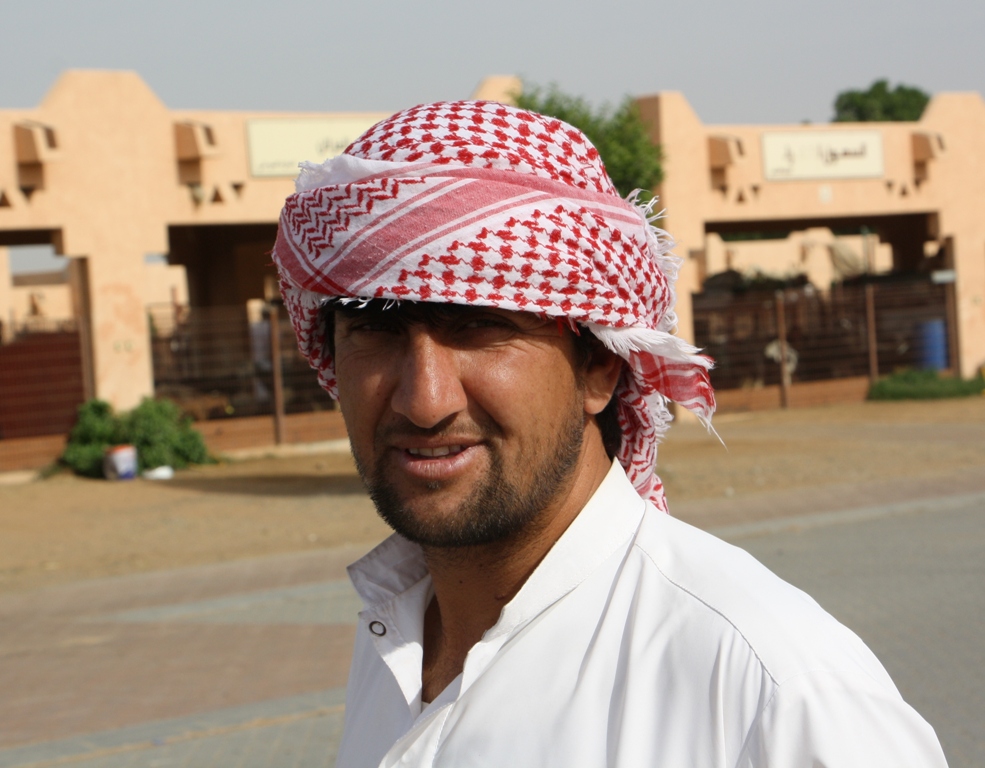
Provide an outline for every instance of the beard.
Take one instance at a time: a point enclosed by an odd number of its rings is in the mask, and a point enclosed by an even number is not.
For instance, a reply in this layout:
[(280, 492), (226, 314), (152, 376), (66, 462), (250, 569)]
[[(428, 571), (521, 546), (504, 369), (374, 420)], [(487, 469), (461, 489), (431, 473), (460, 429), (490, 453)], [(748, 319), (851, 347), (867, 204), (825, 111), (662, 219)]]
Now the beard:
[[(462, 548), (505, 541), (534, 525), (545, 510), (563, 492), (577, 465), (584, 436), (584, 425), (581, 408), (573, 408), (566, 419), (537, 456), (519, 456), (513, 472), (508, 471), (501, 452), (490, 447), (490, 465), (484, 476), (452, 516), (434, 520), (410, 510), (390, 480), (382, 456), (372, 468), (366, 467), (356, 455), (357, 468), (382, 519), (396, 532), (405, 538), (426, 547), (445, 548)], [(440, 491), (442, 483), (428, 483), (428, 491)], [(420, 434), (439, 435), (441, 430), (421, 430)]]

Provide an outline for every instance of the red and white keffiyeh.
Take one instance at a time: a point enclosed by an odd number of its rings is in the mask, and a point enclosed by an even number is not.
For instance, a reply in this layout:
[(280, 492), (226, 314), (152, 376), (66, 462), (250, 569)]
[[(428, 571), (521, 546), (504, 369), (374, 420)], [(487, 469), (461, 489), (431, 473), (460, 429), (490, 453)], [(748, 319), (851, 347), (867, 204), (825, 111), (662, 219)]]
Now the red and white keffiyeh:
[(712, 362), (672, 333), (676, 324), (674, 284), (679, 264), (667, 234), (649, 225), (650, 207), (621, 199), (605, 172), (597, 151), (580, 131), (561, 121), (493, 102), (462, 101), (422, 105), (399, 113), (371, 128), (342, 154), (319, 165), (304, 162), (295, 193), (285, 201), (273, 255), (281, 274), (281, 290), (303, 352), (317, 371), (323, 388), (337, 398), (334, 369), (317, 316), (326, 297), (376, 298), (468, 304), (566, 318), (586, 328), (628, 363), (616, 391), (623, 442), (618, 458), (640, 495), (666, 510), (661, 482), (655, 473), (657, 443), (671, 421), (666, 402), (672, 399), (708, 423), (716, 405), (707, 372)]

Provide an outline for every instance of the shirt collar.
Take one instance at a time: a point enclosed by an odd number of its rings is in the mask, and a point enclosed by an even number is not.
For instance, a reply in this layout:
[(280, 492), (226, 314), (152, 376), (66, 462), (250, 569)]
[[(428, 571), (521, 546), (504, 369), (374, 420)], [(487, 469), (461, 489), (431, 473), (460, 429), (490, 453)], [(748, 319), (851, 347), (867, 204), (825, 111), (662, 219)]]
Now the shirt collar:
[[(509, 633), (535, 616), (569, 592), (634, 535), (647, 504), (636, 492), (619, 463), (614, 461), (604, 480), (583, 509), (537, 567), (515, 597), (504, 607), (498, 622), (485, 636), (490, 639)], [(378, 608), (398, 597), (429, 575), (420, 546), (394, 534), (348, 568), (350, 579), (368, 609)]]
[(512, 633), (572, 590), (616, 552), (623, 548), (634, 536), (647, 505), (631, 484), (620, 464), (615, 460), (604, 480), (583, 509), (547, 554), (516, 595), (503, 609), (498, 622), (485, 636), (489, 640)]
[(356, 591), (363, 600), (367, 609), (371, 609), (389, 601), (405, 592), (428, 575), (426, 564), (420, 546), (409, 541), (397, 534), (393, 534), (359, 560), (349, 566), (347, 570), (351, 581)]

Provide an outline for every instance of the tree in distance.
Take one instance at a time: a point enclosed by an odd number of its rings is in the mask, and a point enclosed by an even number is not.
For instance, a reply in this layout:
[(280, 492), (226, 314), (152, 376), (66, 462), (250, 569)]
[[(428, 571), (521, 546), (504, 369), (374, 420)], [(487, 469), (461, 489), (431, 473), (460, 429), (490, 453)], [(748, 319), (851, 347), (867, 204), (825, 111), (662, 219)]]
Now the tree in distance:
[(514, 97), (518, 107), (559, 119), (581, 130), (596, 147), (611, 179), (621, 195), (625, 196), (637, 189), (642, 190), (641, 199), (652, 198), (652, 191), (663, 179), (661, 148), (651, 141), (647, 124), (643, 121), (636, 103), (628, 96), (613, 110), (607, 105), (597, 109), (580, 97), (564, 93), (555, 85), (545, 88), (524, 84), (522, 93)]
[(900, 84), (890, 90), (887, 79), (876, 80), (866, 91), (854, 90), (840, 91), (835, 100), (833, 122), (918, 121), (931, 97), (918, 88)]

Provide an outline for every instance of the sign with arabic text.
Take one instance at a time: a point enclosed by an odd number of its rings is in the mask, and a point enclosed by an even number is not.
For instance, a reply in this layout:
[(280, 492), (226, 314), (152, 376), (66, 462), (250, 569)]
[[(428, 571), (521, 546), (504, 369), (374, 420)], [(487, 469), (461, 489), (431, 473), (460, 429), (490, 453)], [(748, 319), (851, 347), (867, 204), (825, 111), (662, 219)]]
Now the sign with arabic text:
[(343, 152), (347, 146), (373, 125), (388, 116), (387, 114), (347, 115), (329, 118), (261, 118), (248, 120), (246, 126), (251, 176), (257, 177), (293, 177), (298, 175), (298, 164), (302, 161), (322, 162)]
[(882, 133), (876, 130), (859, 131), (811, 131), (767, 132), (762, 134), (764, 178), (771, 181), (788, 180), (881, 178), (884, 174)]

